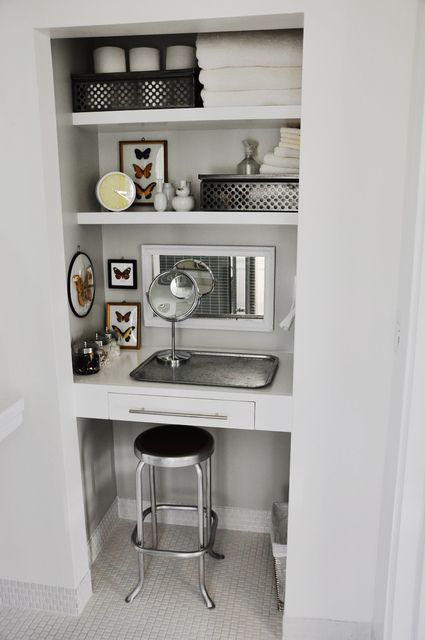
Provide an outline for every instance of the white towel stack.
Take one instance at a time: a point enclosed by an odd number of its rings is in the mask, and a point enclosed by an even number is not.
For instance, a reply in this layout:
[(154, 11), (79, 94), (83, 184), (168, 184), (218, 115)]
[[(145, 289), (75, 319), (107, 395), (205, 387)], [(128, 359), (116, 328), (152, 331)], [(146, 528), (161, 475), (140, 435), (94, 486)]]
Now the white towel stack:
[(201, 95), (205, 107), (220, 106), (252, 106), (301, 104), (302, 47), (302, 30), (287, 30), (285, 31), (260, 31), (199, 34), (196, 44), (196, 53), (200, 69), (200, 81), (204, 86)]
[(293, 176), (298, 176), (299, 172), (300, 138), (300, 128), (282, 127), (280, 130), (281, 136), (279, 145), (275, 147), (273, 151), (266, 154), (260, 167), (260, 174), (271, 174)]

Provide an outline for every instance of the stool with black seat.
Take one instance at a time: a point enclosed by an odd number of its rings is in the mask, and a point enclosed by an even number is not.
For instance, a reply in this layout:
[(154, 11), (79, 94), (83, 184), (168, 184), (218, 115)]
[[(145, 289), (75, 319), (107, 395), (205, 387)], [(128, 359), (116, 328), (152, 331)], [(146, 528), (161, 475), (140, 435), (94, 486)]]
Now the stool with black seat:
[[(215, 606), (208, 593), (205, 583), (205, 557), (207, 553), (214, 558), (221, 559), (225, 557), (213, 551), (218, 519), (211, 505), (212, 486), (211, 479), (211, 459), (215, 444), (213, 436), (205, 430), (198, 427), (183, 425), (162, 425), (147, 430), (137, 437), (134, 444), (134, 452), (139, 461), (136, 471), (136, 498), (137, 522), (132, 534), (132, 542), (138, 553), (139, 579), (137, 584), (126, 598), (127, 603), (132, 601), (142, 589), (144, 578), (144, 554), (155, 556), (182, 558), (199, 558), (199, 586), (206, 605), (210, 609)], [(198, 511), (198, 521), (199, 548), (192, 551), (180, 551), (169, 549), (158, 549), (157, 512), (166, 509)], [(193, 466), (197, 476), (197, 505), (157, 504), (156, 497), (155, 467), (179, 468)], [(143, 510), (142, 472), (146, 464), (149, 468), (150, 507)], [(145, 546), (144, 537), (144, 519), (151, 513), (152, 531), (152, 547)]]

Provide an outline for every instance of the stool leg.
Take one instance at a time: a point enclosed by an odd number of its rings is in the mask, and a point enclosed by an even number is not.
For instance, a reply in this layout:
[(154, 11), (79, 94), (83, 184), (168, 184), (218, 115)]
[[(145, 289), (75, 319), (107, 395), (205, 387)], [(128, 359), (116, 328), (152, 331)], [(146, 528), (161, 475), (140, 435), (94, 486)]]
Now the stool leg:
[[(211, 515), (212, 493), (212, 482), (211, 478), (212, 474), (211, 469), (211, 458), (206, 459), (206, 534), (207, 544), (209, 543), (211, 532)], [(215, 559), (224, 559), (224, 555), (218, 553), (211, 549), (208, 554)]]
[[(137, 542), (143, 546), (144, 537), (143, 532), (143, 502), (142, 479), (142, 473), (145, 463), (140, 461), (136, 470), (136, 506), (137, 528)], [(138, 552), (138, 558), (139, 578), (138, 582), (132, 591), (125, 598), (126, 602), (131, 603), (141, 590), (143, 585), (144, 577), (144, 562), (143, 553)]]
[[(200, 550), (204, 547), (204, 492), (203, 471), (201, 466), (198, 462), (195, 466), (197, 475), (198, 493), (198, 523), (199, 545)], [(215, 607), (214, 603), (211, 599), (206, 588), (205, 581), (205, 553), (199, 559), (199, 581), (200, 589), (206, 605), (210, 609)]]
[(156, 549), (158, 545), (157, 522), (156, 496), (155, 468), (153, 465), (149, 465), (150, 494), (151, 510), (152, 534), (152, 547)]

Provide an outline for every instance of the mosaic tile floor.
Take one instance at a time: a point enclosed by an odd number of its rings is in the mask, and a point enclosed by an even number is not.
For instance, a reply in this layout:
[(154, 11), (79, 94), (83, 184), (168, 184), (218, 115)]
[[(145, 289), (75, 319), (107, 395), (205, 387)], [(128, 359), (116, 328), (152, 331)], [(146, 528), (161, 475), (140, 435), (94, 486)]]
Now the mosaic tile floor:
[[(145, 559), (146, 575), (143, 591), (131, 604), (125, 604), (124, 597), (137, 580), (137, 557), (129, 542), (129, 538), (133, 525), (130, 521), (120, 521), (92, 567), (93, 595), (80, 618), (74, 618), (35, 611), (24, 611), (8, 608), (0, 608), (0, 640), (223, 640), (280, 640), (282, 636), (282, 616), (277, 611), (269, 535), (224, 530), (217, 532), (216, 549), (226, 554), (225, 560), (217, 561), (207, 556), (207, 588), (216, 605), (215, 610), (207, 610), (198, 590), (197, 561), (155, 558)], [(195, 547), (196, 528), (180, 526), (159, 525), (160, 546), (186, 549)]]

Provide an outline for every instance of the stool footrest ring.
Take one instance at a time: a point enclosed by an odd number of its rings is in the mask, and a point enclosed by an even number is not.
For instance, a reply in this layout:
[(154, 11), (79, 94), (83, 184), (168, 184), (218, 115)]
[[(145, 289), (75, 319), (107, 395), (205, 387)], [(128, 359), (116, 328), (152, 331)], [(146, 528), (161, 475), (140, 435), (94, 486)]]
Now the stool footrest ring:
[[(213, 551), (213, 546), (215, 541), (215, 537), (218, 521), (218, 517), (214, 510), (211, 510), (212, 523), (210, 537), (208, 543), (201, 549), (191, 551), (165, 550), (157, 549), (150, 547), (141, 546), (137, 541), (137, 526), (134, 527), (131, 537), (132, 543), (135, 549), (140, 553), (156, 556), (162, 556), (180, 558), (198, 558)], [(187, 505), (158, 504), (156, 508), (159, 510), (164, 510), (168, 509), (172, 510), (190, 510), (197, 511), (197, 506)], [(143, 518), (144, 518), (151, 513), (151, 508), (149, 507), (143, 511)]]

